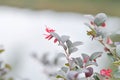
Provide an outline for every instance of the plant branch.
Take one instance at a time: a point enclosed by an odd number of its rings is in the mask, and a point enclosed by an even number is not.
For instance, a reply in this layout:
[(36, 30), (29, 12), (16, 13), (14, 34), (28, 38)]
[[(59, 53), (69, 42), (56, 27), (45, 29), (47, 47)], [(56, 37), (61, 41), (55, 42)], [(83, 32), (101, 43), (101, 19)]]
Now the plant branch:
[(102, 45), (108, 49), (108, 51), (115, 59), (120, 60), (120, 57), (117, 56), (116, 53), (114, 53), (112, 49), (108, 48), (104, 42), (102, 41), (104, 40), (98, 40)]
[(65, 50), (64, 50), (66, 55), (66, 59), (67, 59), (69, 65), (69, 69), (72, 70), (71, 63), (70, 65), (71, 62), (69, 56), (70, 56), (68, 52)]

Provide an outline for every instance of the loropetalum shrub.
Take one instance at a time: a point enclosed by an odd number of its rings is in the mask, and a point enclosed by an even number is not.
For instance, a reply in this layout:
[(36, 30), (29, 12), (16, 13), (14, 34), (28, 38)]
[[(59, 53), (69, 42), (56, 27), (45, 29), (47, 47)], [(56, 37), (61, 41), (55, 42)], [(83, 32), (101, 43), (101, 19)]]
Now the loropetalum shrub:
[(103, 45), (103, 47), (108, 56), (110, 56), (111, 61), (113, 61), (113, 65), (115, 65), (119, 68), (114, 71), (113, 70), (109, 68), (108, 69), (104, 69), (98, 70), (101, 72), (95, 72), (93, 65), (98, 66), (100, 65), (97, 62), (97, 58), (100, 58), (102, 56), (103, 52), (104, 51), (96, 52), (95, 52), (90, 55), (83, 53), (81, 53), (81, 56), (75, 57), (71, 57), (71, 54), (77, 51), (78, 51), (77, 45), (78, 46), (82, 45), (84, 44), (80, 41), (74, 41), (76, 42), (71, 41), (69, 36), (65, 35), (61, 35), (57, 34), (55, 30), (50, 28), (46, 27), (45, 32), (46, 30), (47, 34), (44, 34), (45, 38), (45, 39), (50, 40), (54, 38), (54, 43), (55, 43), (62, 47), (64, 51), (63, 54), (64, 54), (67, 61), (68, 62), (64, 63), (64, 67), (63, 65), (60, 70), (53, 75), (57, 78), (55, 79), (68, 80), (108, 80), (113, 77), (116, 78), (114, 79), (120, 78), (120, 72), (119, 67), (120, 63), (120, 39), (118, 39), (118, 37), (120, 38), (120, 34), (108, 35), (103, 31), (102, 30), (106, 25), (105, 21), (107, 20), (107, 15), (104, 13), (100, 13), (95, 16), (89, 15), (84, 15), (89, 19), (89, 23), (85, 23), (86, 26), (90, 28), (90, 30), (88, 31), (86, 31), (88, 36), (90, 36), (92, 40), (96, 40)]

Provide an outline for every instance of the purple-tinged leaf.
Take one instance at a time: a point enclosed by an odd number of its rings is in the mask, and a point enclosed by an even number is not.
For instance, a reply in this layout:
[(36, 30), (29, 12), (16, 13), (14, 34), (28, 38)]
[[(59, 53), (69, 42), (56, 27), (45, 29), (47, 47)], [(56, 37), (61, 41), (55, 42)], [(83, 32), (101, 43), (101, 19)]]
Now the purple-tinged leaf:
[(100, 13), (96, 15), (95, 18), (94, 22), (97, 26), (101, 26), (106, 20), (107, 19), (107, 15), (104, 13)]
[(94, 52), (90, 57), (90, 61), (94, 60), (99, 57), (101, 57), (102, 53), (103, 52)]
[(93, 68), (92, 67), (88, 67), (87, 70), (90, 71), (85, 73), (86, 78), (89, 77), (91, 77), (93, 73)]
[(82, 55), (83, 59), (83, 62), (86, 63), (88, 62), (90, 57), (89, 56), (89, 55), (83, 53)]
[(66, 78), (67, 76), (67, 80), (76, 80), (79, 74), (77, 71), (70, 71), (68, 72)]

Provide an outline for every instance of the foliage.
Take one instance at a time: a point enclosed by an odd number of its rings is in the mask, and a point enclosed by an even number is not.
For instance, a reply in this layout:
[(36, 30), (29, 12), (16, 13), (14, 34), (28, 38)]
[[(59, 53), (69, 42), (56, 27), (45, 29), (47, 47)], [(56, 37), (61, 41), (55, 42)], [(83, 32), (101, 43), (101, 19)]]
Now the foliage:
[[(59, 36), (61, 35), (57, 34), (55, 30), (50, 28), (46, 27), (46, 32), (48, 33), (43, 35), (45, 35), (45, 39), (50, 40), (54, 38), (54, 43), (58, 43), (58, 46), (61, 46), (63, 48), (65, 57), (67, 61), (67, 63), (64, 63), (64, 65), (59, 71), (54, 74), (55, 77), (59, 79), (59, 78), (63, 80), (104, 80), (108, 79), (112, 77), (111, 72), (113, 71), (110, 69), (103, 69), (99, 71), (101, 72), (95, 72), (93, 65), (95, 66), (99, 66), (96, 60), (98, 58), (102, 56), (103, 52), (95, 52), (90, 55), (89, 55), (86, 53), (81, 53), (81, 56), (75, 57), (71, 57), (71, 54), (77, 51), (78, 51), (78, 47), (76, 47), (84, 44), (80, 41), (76, 41), (76, 42), (71, 41), (69, 36), (65, 35)], [(110, 54), (113, 59), (114, 57), (114, 62), (112, 63), (117, 64), (120, 62), (116, 63), (115, 62), (118, 61), (119, 61), (120, 54), (119, 53), (120, 51), (118, 45), (114, 51), (111, 45), (113, 42), (110, 37), (101, 30), (101, 28), (107, 27), (106, 26), (105, 22), (107, 18), (106, 14), (102, 13), (100, 13), (95, 16), (95, 17), (91, 15), (86, 15), (86, 16), (90, 21), (90, 23), (85, 23), (90, 29), (90, 31), (87, 31), (87, 35), (92, 37), (92, 41), (94, 39), (101, 43), (105, 48), (105, 51), (108, 52), (109, 56)], [(114, 74), (114, 77), (119, 78), (117, 74)], [(115, 73), (119, 73), (118, 71)], [(83, 76), (79, 76), (82, 75), (83, 73)], [(44, 62), (44, 59), (43, 60)]]
[(91, 15), (87, 15), (86, 18), (87, 16), (90, 21), (90, 23), (85, 23), (90, 29), (90, 31), (87, 31), (88, 36), (92, 36), (93, 37), (91, 38), (96, 40), (104, 46), (104, 49), (106, 53), (107, 53), (109, 57), (111, 57), (112, 62), (113, 60), (113, 64), (117, 66), (118, 68), (116, 72), (115, 70), (113, 75), (115, 79), (120, 78), (120, 77), (117, 76), (120, 76), (119, 72), (120, 60), (120, 34), (116, 33), (118, 34), (113, 33), (115, 34), (108, 35), (103, 31), (100, 29), (106, 27), (106, 26), (105, 22), (107, 18), (106, 14), (102, 13), (100, 13), (98, 14), (94, 17)]

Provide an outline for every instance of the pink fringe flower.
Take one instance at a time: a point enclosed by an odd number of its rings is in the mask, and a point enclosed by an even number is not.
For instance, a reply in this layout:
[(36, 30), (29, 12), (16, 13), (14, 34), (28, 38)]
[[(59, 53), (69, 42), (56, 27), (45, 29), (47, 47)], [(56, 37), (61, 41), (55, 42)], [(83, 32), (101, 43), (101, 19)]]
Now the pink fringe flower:
[(105, 79), (107, 79), (112, 76), (111, 75), (112, 70), (110, 69), (102, 69), (101, 71), (100, 69), (100, 74), (105, 77), (107, 78)]
[[(52, 29), (51, 29), (47, 27), (46, 27), (45, 31), (50, 34), (43, 34), (45, 35), (45, 39), (51, 40), (54, 36), (50, 33), (52, 33), (56, 31)], [(58, 40), (56, 37), (54, 40), (54, 42), (55, 44)]]

